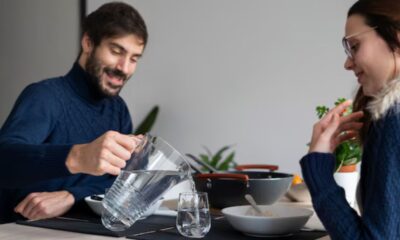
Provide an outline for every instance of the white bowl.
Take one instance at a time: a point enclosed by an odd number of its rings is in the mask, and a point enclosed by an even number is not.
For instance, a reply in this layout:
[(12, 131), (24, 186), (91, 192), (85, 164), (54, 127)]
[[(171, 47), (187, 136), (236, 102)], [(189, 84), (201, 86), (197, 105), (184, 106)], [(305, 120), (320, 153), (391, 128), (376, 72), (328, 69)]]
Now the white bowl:
[(225, 216), (230, 224), (237, 230), (247, 235), (259, 237), (279, 235), (290, 235), (300, 230), (306, 223), (313, 213), (310, 209), (294, 207), (282, 206), (260, 205), (259, 206), (261, 210), (271, 216), (255, 216), (253, 208), (249, 205), (242, 206), (235, 206), (222, 209), (222, 212)]
[[(85, 199), (86, 202), (92, 210), (92, 211), (101, 216), (102, 214), (103, 209), (104, 209), (102, 205), (102, 201), (98, 200), (95, 200), (90, 197), (92, 196), (89, 196), (85, 197)], [(104, 198), (104, 194), (99, 194), (101, 195), (94, 195), (102, 198)]]
[(306, 184), (304, 183), (305, 182), (301, 183), (294, 185), (291, 186), (285, 196), (294, 201), (301, 202), (306, 202), (310, 203), (311, 201), (311, 196)]
[[(93, 211), (97, 214), (101, 216), (104, 208), (102, 204), (102, 201), (92, 199), (91, 196), (85, 197), (85, 199), (86, 202)], [(151, 215), (159, 208), (163, 201), (163, 199), (160, 199), (145, 212), (142, 216), (142, 219)], [(104, 198), (104, 194), (100, 194), (102, 195), (95, 195), (102, 198)]]

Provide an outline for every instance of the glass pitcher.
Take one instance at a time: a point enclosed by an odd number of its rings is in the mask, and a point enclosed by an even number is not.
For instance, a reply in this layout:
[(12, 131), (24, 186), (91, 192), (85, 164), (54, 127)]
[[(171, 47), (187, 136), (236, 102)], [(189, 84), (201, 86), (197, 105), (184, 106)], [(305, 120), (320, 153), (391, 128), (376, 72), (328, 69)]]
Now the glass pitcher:
[(171, 188), (184, 180), (190, 178), (190, 167), (183, 156), (165, 141), (162, 138), (146, 134), (141, 143), (132, 155), (126, 166), (121, 172), (111, 187), (106, 194), (102, 202), (104, 209), (102, 216), (102, 222), (105, 227), (113, 231), (121, 231), (125, 230), (134, 224), (143, 214), (146, 210), (154, 204)]

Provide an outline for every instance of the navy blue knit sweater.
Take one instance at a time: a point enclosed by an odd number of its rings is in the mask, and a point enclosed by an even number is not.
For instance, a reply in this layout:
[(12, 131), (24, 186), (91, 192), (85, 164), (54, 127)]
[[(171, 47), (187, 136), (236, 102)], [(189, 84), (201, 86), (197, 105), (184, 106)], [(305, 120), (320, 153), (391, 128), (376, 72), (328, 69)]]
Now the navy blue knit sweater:
[(17, 100), (9, 116), (0, 131), (0, 223), (13, 221), (20, 217), (15, 214), (13, 208), (31, 192), (55, 191), (66, 190), (73, 194), (76, 202), (81, 200), (88, 195), (101, 193), (112, 184), (114, 177), (107, 175), (97, 177), (84, 174), (70, 174), (65, 165), (65, 161), (72, 145), (91, 142), (109, 130), (113, 130), (127, 134), (132, 132), (132, 122), (126, 105), (120, 96), (105, 98), (100, 98), (88, 80), (88, 74), (76, 63), (67, 75), (38, 82), (27, 86)]
[(389, 108), (382, 117), (373, 121), (368, 133), (363, 152), (360, 183), (362, 212), (361, 217), (350, 207), (345, 198), (344, 190), (336, 184), (333, 177), (334, 165), (334, 158), (333, 154), (311, 153), (303, 157), (300, 162), (305, 180), (310, 190), (314, 209), (330, 235), (332, 239), (352, 240), (363, 239), (400, 239), (400, 110), (400, 104), (396, 103)]

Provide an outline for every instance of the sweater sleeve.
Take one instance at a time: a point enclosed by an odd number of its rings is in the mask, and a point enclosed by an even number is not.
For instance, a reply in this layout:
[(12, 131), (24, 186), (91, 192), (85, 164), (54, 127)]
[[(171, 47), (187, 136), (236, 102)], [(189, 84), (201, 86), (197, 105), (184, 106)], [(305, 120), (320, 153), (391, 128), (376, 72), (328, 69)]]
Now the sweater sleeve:
[[(65, 190), (69, 191), (74, 197), (76, 202), (81, 200), (88, 196), (96, 194), (103, 194), (106, 188), (110, 188), (117, 177), (107, 174), (101, 177), (101, 180), (94, 182), (87, 183), (78, 185), (77, 186), (67, 187)], [(128, 108), (122, 98), (119, 98), (121, 108), (120, 115), (119, 120), (120, 118), (120, 132), (124, 134), (132, 134), (132, 123)]]
[(359, 230), (361, 220), (357, 213), (351, 208), (345, 198), (345, 194), (343, 189), (337, 185), (333, 177), (335, 157), (331, 154), (323, 153), (310, 153), (303, 157), (300, 162), (304, 179), (310, 191), (312, 198), (313, 206), (318, 216), (332, 239), (353, 239), (361, 239), (356, 237), (359, 233), (353, 229)]
[(369, 171), (361, 177), (369, 184), (363, 188), (363, 215), (360, 216), (350, 207), (345, 198), (344, 190), (335, 183), (333, 177), (333, 165), (334, 157), (330, 154), (312, 153), (305, 156), (300, 162), (305, 180), (310, 190), (312, 198), (314, 209), (329, 233), (332, 239), (354, 240), (361, 239), (399, 239), (400, 235), (400, 206), (398, 202), (400, 198), (400, 191), (398, 184), (400, 177), (400, 137), (399, 135), (400, 123), (399, 119), (386, 120), (384, 129), (379, 129), (380, 141), (376, 142), (369, 147), (372, 149), (365, 149), (364, 154), (363, 161), (370, 157), (364, 164), (368, 164)]
[(22, 187), (33, 182), (48, 179), (70, 175), (68, 170), (65, 165), (65, 160), (72, 146), (73, 145), (57, 145), (43, 144), (54, 127), (62, 109), (57, 99), (51, 91), (46, 85), (36, 84), (32, 84), (23, 91), (17, 100), (9, 116), (0, 131), (0, 188), (7, 188)]
[(67, 187), (65, 189), (73, 195), (76, 202), (77, 202), (85, 198), (85, 197), (97, 194), (104, 194), (106, 188), (110, 188), (112, 185), (116, 177), (114, 176), (108, 175), (103, 177), (101, 181), (98, 181), (84, 185)]

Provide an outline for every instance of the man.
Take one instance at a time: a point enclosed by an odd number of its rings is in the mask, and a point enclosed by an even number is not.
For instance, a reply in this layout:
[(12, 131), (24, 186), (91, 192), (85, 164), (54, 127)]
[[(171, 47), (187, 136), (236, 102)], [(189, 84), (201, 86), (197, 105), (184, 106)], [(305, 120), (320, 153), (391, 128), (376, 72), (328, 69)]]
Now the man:
[(81, 52), (78, 60), (66, 76), (49, 79), (29, 85), (18, 98), (12, 111), (0, 131), (0, 223), (10, 222), (22, 217), (30, 219), (40, 219), (63, 215), (77, 202), (90, 195), (103, 193), (112, 183), (118, 173), (135, 149), (141, 138), (129, 135), (132, 131), (132, 124), (128, 109), (123, 100), (118, 95), (123, 86), (135, 71), (137, 62), (141, 55), (147, 42), (147, 31), (145, 23), (139, 13), (129, 5), (122, 3), (109, 3), (102, 6), (86, 18), (83, 24), (83, 36), (81, 40)]

